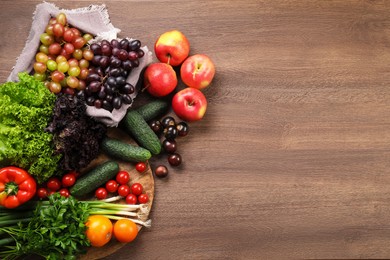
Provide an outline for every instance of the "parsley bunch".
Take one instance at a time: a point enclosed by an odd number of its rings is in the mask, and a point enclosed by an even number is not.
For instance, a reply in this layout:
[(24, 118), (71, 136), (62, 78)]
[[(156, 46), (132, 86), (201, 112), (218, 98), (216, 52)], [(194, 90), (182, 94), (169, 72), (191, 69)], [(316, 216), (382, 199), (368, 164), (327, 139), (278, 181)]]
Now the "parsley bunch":
[(0, 228), (0, 230), (12, 236), (16, 244), (7, 246), (8, 250), (0, 252), (1, 259), (15, 259), (23, 255), (28, 255), (32, 254), (39, 255), (47, 259), (71, 259), (83, 252), (86, 246), (90, 246), (90, 243), (86, 236), (86, 228), (85, 224), (89, 215), (89, 204), (80, 202), (72, 197), (65, 198), (56, 193), (49, 197), (49, 206), (43, 207), (41, 203), (38, 204), (31, 219), (26, 223), (19, 222), (17, 226), (11, 227)]

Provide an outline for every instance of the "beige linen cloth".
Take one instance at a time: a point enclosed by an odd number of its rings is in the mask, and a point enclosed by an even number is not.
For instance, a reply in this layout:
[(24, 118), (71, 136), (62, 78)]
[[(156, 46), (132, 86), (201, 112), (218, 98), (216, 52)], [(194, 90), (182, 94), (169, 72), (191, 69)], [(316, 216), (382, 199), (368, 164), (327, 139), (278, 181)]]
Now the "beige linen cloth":
[[(44, 31), (51, 17), (55, 17), (58, 13), (62, 12), (66, 14), (68, 23), (73, 27), (75, 27), (86, 33), (90, 33), (96, 37), (90, 42), (98, 42), (104, 39), (109, 40), (116, 39), (121, 30), (114, 27), (110, 21), (108, 11), (105, 5), (91, 5), (87, 7), (69, 10), (58, 8), (55, 4), (44, 2), (37, 5), (34, 13), (33, 20), (29, 35), (24, 48), (9, 76), (7, 81), (17, 81), (19, 72), (32, 71), (36, 53), (40, 43), (39, 37)], [(103, 109), (97, 109), (92, 106), (87, 106), (87, 114), (93, 117), (97, 120), (111, 127), (116, 127), (121, 120), (125, 116), (127, 109), (132, 105), (123, 105), (119, 110), (115, 109), (111, 112)], [(146, 54), (140, 59), (140, 65), (130, 73), (126, 81), (136, 87), (141, 71), (152, 62), (152, 54), (146, 46), (141, 48)], [(137, 90), (132, 95), (133, 100), (137, 94)]]

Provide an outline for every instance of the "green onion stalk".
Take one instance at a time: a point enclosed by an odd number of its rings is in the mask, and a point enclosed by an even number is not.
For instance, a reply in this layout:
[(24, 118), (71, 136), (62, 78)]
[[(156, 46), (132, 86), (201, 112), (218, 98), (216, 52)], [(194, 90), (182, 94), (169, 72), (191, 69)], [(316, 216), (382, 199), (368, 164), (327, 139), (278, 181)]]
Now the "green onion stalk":
[[(78, 202), (88, 205), (89, 207), (88, 211), (89, 215), (103, 215), (108, 218), (114, 220), (118, 220), (127, 217), (137, 217), (137, 219), (131, 219), (136, 223), (146, 227), (151, 227), (151, 221), (143, 221), (140, 219), (145, 219), (148, 209), (146, 204), (139, 204), (135, 205), (110, 203), (103, 200), (101, 201), (80, 201)], [(23, 205), (22, 209), (7, 209), (1, 206), (0, 207), (0, 236), (1, 234), (1, 228), (11, 226), (20, 222), (29, 222), (34, 214), (35, 209), (39, 204), (42, 209), (52, 206), (49, 201), (31, 201)], [(138, 210), (140, 212), (134, 212)]]

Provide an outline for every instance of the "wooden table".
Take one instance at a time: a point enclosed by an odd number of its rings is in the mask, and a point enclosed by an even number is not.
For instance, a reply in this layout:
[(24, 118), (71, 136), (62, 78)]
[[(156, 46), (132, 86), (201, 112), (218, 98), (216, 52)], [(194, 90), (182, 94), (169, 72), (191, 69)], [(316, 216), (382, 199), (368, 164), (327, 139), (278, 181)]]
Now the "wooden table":
[[(141, 39), (144, 44), (152, 47), (159, 34), (171, 29), (178, 29), (185, 33), (191, 42), (191, 53), (205, 53), (215, 61), (217, 72), (214, 83), (205, 91), (209, 104), (205, 119), (192, 124), (189, 136), (179, 140), (179, 150), (185, 161), (180, 169), (172, 169), (168, 179), (156, 179), (155, 201), (151, 215), (153, 226), (150, 230), (143, 229), (137, 240), (105, 259), (221, 259), (320, 258), (390, 258), (390, 1), (259, 1), (188, 0), (184, 1), (106, 1), (112, 23), (122, 30), (121, 36), (129, 36)], [(33, 12), (40, 1), (20, 1), (2, 0), (0, 4), (1, 23), (0, 40), (0, 81), (4, 82), (23, 47), (29, 31)], [(88, 6), (92, 1), (53, 1), (65, 9)], [(166, 158), (162, 156), (153, 162), (165, 162)]]

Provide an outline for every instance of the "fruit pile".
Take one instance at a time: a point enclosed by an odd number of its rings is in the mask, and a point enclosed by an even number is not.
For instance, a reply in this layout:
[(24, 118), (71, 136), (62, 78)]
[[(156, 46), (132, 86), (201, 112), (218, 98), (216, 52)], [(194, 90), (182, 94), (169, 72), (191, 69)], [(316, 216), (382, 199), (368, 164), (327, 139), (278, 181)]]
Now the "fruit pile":
[(62, 176), (61, 180), (57, 177), (51, 177), (43, 186), (38, 188), (37, 191), (37, 197), (41, 199), (47, 199), (47, 197), (57, 192), (62, 196), (67, 197), (71, 196), (70, 195), (69, 188), (73, 186), (74, 185), (79, 174), (76, 172), (72, 171), (67, 173)]
[(94, 43), (90, 45), (90, 48), (94, 54), (88, 77), (86, 78), (87, 86), (84, 91), (85, 98), (88, 105), (105, 109), (111, 112), (114, 109), (120, 109), (123, 104), (132, 104), (132, 99), (131, 94), (133, 94), (135, 90), (134, 86), (126, 82), (127, 76), (131, 73), (132, 69), (139, 66), (139, 59), (144, 56), (144, 52), (141, 48), (141, 42), (138, 40), (133, 40), (123, 39), (119, 41), (117, 38), (110, 41), (104, 40), (100, 43)]
[(47, 88), (54, 93), (59, 93), (63, 91), (70, 94), (74, 94), (76, 90), (83, 90), (86, 86), (85, 80), (88, 75), (89, 62), (94, 58), (93, 52), (86, 47), (87, 42), (94, 37), (88, 33), (82, 33), (79, 29), (73, 28), (67, 23), (67, 19), (65, 13), (60, 13), (55, 18), (51, 18), (44, 32), (40, 36), (40, 40), (41, 44), (38, 52), (35, 57), (35, 61), (33, 65), (34, 71), (34, 77), (40, 81), (44, 81)]
[(208, 56), (201, 54), (196, 54), (189, 57), (190, 47), (189, 42), (185, 35), (179, 31), (175, 30), (161, 34), (154, 46), (155, 54), (160, 62), (149, 65), (144, 74), (144, 87), (151, 95), (159, 98), (164, 97), (171, 93), (176, 89), (178, 82), (176, 73), (172, 66), (180, 66), (180, 77), (184, 84), (189, 87), (179, 91), (173, 96), (172, 103), (172, 107), (176, 115), (184, 121), (192, 122), (202, 119), (207, 109), (207, 101), (204, 95), (200, 90), (204, 89), (210, 84), (215, 74), (215, 66)]
[[(204, 117), (207, 107), (207, 101), (205, 95), (200, 91), (209, 86), (215, 75), (215, 66), (208, 56), (201, 54), (196, 54), (189, 57), (190, 49), (190, 45), (188, 40), (182, 32), (175, 30), (166, 32), (159, 36), (154, 46), (155, 54), (159, 61), (148, 66), (145, 71), (144, 76), (144, 89), (151, 95), (157, 98), (165, 98), (172, 93), (171, 106), (176, 116), (184, 121), (176, 123), (176, 120), (171, 116), (167, 116), (159, 120), (153, 120), (149, 122), (149, 125), (158, 137), (163, 136), (162, 146), (164, 150), (168, 155), (168, 163), (174, 167), (181, 165), (182, 161), (181, 155), (176, 152), (177, 148), (176, 136), (186, 136), (189, 131), (189, 126), (187, 122), (192, 122), (200, 120)], [(159, 165), (155, 168), (154, 172), (157, 177), (166, 177), (169, 173), (168, 168), (164, 165)], [(186, 87), (178, 91), (178, 78), (179, 76)], [(180, 66), (179, 74), (178, 76), (173, 66)]]
[(135, 87), (126, 81), (133, 68), (139, 67), (139, 59), (143, 57), (145, 53), (141, 48), (140, 40), (114, 39), (110, 41), (104, 40), (98, 43), (87, 44), (94, 37), (88, 33), (84, 33), (78, 29), (69, 25), (65, 13), (60, 13), (55, 18), (51, 18), (45, 30), (40, 36), (40, 40), (41, 44), (35, 57), (35, 61), (33, 65), (35, 78), (45, 82), (46, 87), (52, 92), (56, 94), (63, 92), (68, 94), (82, 96), (85, 100), (87, 105), (105, 109), (111, 112), (115, 109), (120, 109), (123, 104), (131, 105), (133, 101), (131, 96), (135, 91)]
[[(143, 185), (137, 182), (129, 186), (130, 178), (130, 174), (126, 171), (122, 171), (124, 170), (118, 172), (115, 179), (111, 179), (105, 183), (104, 187), (99, 187), (95, 192), (95, 197), (100, 200), (106, 199), (109, 194), (114, 196), (117, 195), (124, 198), (127, 204), (144, 204), (149, 201), (149, 197), (147, 193), (144, 193)], [(138, 164), (143, 164), (142, 162)]]

